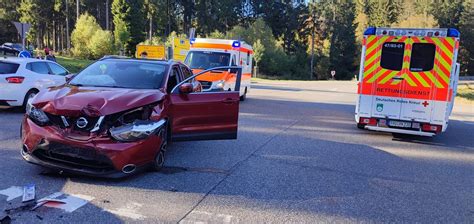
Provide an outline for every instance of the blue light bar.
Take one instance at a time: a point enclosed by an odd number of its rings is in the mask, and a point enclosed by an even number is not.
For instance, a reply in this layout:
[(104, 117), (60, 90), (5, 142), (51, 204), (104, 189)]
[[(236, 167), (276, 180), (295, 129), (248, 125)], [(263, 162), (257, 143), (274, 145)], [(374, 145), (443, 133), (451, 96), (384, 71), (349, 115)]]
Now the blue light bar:
[(376, 33), (376, 28), (374, 27), (370, 27), (366, 29), (364, 33), (364, 35), (375, 35)]
[(232, 47), (237, 48), (241, 46), (241, 45), (240, 41), (235, 41), (232, 43)]
[(447, 36), (450, 37), (460, 37), (460, 33), (457, 29), (451, 28), (449, 28), (448, 31)]

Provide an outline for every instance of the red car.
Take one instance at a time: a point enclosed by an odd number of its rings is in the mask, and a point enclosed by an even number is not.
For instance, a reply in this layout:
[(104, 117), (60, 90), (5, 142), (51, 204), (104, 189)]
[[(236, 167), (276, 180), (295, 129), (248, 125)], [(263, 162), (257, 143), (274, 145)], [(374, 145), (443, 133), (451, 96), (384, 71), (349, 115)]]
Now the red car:
[(73, 77), (64, 85), (42, 91), (32, 100), (22, 123), (21, 133), (23, 146), (21, 152), (24, 159), (31, 163), (60, 171), (103, 177), (122, 177), (150, 167), (158, 171), (164, 164), (166, 147), (170, 141), (225, 139), (237, 139), (239, 95), (241, 69), (234, 91), (204, 92), (201, 85), (195, 78), (201, 74), (194, 75), (187, 66), (179, 62), (116, 58), (111, 57), (102, 59), (92, 64)]

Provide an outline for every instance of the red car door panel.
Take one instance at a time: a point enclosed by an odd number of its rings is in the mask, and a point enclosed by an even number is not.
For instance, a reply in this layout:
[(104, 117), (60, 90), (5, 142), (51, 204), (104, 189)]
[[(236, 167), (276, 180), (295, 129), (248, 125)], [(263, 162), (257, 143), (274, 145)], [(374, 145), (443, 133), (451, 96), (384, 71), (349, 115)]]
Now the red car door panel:
[(214, 93), (202, 93), (180, 94), (171, 94), (172, 110), (172, 136), (174, 140), (200, 140), (223, 139), (235, 139), (237, 136), (238, 121), (239, 101), (239, 92), (218, 92)]
[[(189, 94), (174, 92), (170, 94), (172, 115), (171, 120), (172, 139), (175, 141), (200, 140), (229, 139), (237, 139), (239, 104), (239, 91), (233, 91), (207, 92), (194, 92)], [(240, 84), (240, 78), (236, 81)]]

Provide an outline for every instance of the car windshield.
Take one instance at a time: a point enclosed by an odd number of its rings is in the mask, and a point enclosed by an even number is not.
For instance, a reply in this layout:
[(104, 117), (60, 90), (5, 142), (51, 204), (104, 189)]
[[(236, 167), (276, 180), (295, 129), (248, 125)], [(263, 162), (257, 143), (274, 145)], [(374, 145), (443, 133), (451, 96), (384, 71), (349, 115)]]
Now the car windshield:
[(89, 66), (74, 77), (69, 84), (79, 86), (104, 87), (138, 89), (157, 89), (161, 87), (163, 78), (167, 72), (168, 65), (154, 63), (143, 61), (129, 61), (108, 59), (110, 60), (98, 61)]
[(188, 55), (185, 62), (191, 69), (207, 69), (217, 67), (225, 66), (229, 66), (230, 58), (230, 54), (228, 53), (213, 52), (201, 51), (191, 51)]
[(13, 63), (4, 62), (0, 62), (0, 74), (12, 74), (16, 73), (19, 67), (19, 64)]

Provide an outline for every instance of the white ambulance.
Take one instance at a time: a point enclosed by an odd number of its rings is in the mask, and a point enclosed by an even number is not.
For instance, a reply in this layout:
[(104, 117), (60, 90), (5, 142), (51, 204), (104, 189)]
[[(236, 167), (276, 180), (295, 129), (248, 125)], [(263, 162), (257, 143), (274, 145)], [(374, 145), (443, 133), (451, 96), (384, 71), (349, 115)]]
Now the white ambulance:
[(368, 28), (364, 34), (359, 76), (358, 91), (358, 97), (356, 105), (355, 117), (358, 127), (376, 131), (425, 136), (433, 136), (445, 131), (448, 125), (448, 121), (452, 110), (459, 77), (459, 65), (456, 61), (459, 49), (459, 43), (460, 33), (455, 29), (413, 29), (391, 28)]
[[(242, 66), (242, 74), (240, 91), (241, 101), (245, 100), (246, 96), (250, 89), (252, 66), (253, 50), (251, 46), (243, 41), (235, 40), (216, 39), (198, 38), (190, 39), (191, 48), (187, 55), (185, 62), (193, 71), (194, 75), (204, 70), (216, 67), (227, 66)], [(199, 76), (199, 80), (202, 84), (204, 90), (212, 91), (219, 90), (229, 90), (234, 89), (236, 77), (236, 72), (231, 69), (227, 70), (216, 70)]]

